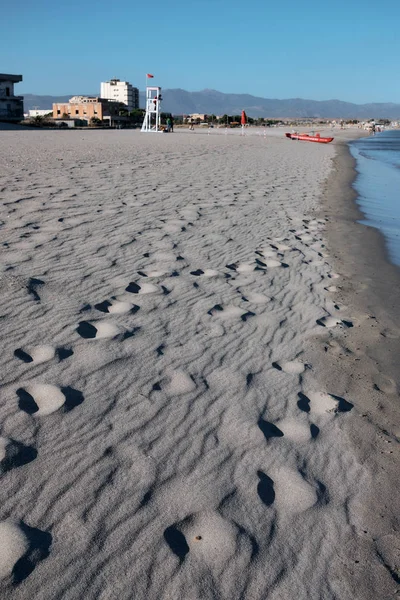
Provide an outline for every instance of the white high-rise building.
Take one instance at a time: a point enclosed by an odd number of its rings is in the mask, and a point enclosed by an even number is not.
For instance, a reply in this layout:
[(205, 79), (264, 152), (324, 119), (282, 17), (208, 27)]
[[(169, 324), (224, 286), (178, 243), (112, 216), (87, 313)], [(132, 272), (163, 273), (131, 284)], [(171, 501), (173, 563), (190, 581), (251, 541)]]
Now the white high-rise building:
[(101, 82), (101, 98), (123, 103), (126, 105), (129, 111), (139, 108), (139, 92), (138, 88), (133, 87), (129, 82), (121, 81), (118, 79), (113, 79), (107, 82)]

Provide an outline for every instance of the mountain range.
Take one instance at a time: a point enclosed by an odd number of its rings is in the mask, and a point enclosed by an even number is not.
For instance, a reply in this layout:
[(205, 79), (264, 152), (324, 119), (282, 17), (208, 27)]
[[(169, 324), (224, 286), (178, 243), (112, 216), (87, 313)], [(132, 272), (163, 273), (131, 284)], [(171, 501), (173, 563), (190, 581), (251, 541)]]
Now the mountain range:
[[(162, 110), (177, 115), (199, 113), (220, 115), (227, 114), (240, 114), (243, 109), (250, 117), (281, 118), (319, 118), (369, 119), (373, 118), (400, 119), (400, 104), (390, 103), (379, 103), (357, 104), (336, 100), (318, 101), (298, 98), (288, 99), (270, 99), (258, 97), (247, 94), (239, 94), (223, 93), (215, 90), (207, 89), (195, 92), (191, 92), (181, 89), (166, 89), (162, 91), (163, 99)], [(62, 102), (67, 102), (73, 94), (61, 96), (53, 96), (25, 94), (24, 99), (25, 111), (35, 108), (44, 109), (51, 109), (53, 103)], [(144, 92), (140, 92), (140, 105), (144, 107)]]

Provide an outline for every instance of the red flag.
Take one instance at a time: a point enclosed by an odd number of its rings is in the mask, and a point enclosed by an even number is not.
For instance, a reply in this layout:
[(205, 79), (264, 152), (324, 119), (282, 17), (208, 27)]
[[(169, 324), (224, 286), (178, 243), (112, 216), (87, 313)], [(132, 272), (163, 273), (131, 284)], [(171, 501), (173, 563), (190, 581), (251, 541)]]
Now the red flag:
[(147, 76), (146, 74), (147, 78), (152, 78), (155, 76), (151, 74), (147, 74)]
[(246, 125), (247, 123), (247, 116), (244, 110), (242, 112), (241, 119), (241, 123), (242, 125)]

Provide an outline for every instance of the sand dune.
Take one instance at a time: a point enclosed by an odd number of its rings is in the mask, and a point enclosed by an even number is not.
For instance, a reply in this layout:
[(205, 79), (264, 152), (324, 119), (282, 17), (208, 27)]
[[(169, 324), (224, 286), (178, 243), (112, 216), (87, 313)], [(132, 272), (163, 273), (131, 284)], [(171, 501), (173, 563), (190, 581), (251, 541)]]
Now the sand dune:
[[(332, 164), (335, 146), (294, 143), (279, 137), (180, 134), (147, 136), (134, 132), (4, 132), (0, 154), (1, 236), (2, 392), (0, 409), (2, 470), (0, 540), (0, 590), (9, 599), (109, 599), (340, 600), (378, 598), (377, 589), (393, 590), (393, 581), (376, 553), (376, 567), (362, 588), (343, 574), (343, 564), (355, 563), (354, 547), (360, 544), (362, 504), (374, 474), (356, 455), (345, 425), (361, 409), (360, 398), (344, 397), (334, 385), (326, 390), (317, 368), (307, 359), (308, 339), (338, 328), (344, 331), (352, 325), (352, 315), (334, 302), (340, 276), (334, 273), (325, 239), (325, 220), (319, 216), (321, 191)], [(381, 555), (391, 554), (383, 541)]]

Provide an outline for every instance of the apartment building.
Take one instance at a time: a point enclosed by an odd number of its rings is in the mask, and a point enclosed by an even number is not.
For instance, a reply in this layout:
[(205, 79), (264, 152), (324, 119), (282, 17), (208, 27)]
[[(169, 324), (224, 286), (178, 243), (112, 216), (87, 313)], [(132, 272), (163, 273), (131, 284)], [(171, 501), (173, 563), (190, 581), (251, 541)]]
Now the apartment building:
[(119, 102), (125, 105), (129, 111), (139, 108), (139, 92), (138, 88), (134, 87), (128, 82), (117, 79), (113, 79), (106, 82), (101, 82), (101, 92), (100, 94), (101, 98), (107, 99), (115, 102)]
[(14, 96), (14, 84), (22, 81), (22, 75), (2, 74), (0, 72), (0, 121), (15, 122), (21, 121), (24, 117), (23, 96)]

